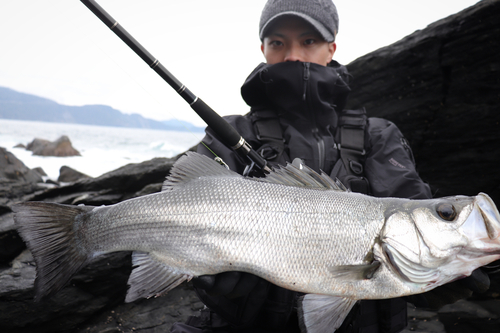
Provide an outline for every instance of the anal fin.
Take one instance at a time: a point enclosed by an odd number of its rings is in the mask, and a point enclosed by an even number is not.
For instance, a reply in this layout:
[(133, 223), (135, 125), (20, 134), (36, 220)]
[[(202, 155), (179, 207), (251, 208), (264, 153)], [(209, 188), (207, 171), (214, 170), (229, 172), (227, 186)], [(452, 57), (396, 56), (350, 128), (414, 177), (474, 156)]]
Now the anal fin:
[(338, 297), (314, 294), (307, 294), (299, 299), (299, 322), (302, 333), (316, 333), (335, 332), (342, 324), (357, 300), (349, 298)]
[(192, 277), (165, 264), (156, 258), (154, 254), (139, 252), (133, 252), (132, 259), (133, 269), (129, 278), (128, 283), (130, 287), (125, 300), (127, 302), (132, 302), (140, 298), (147, 298), (160, 296), (175, 288), (184, 281), (189, 281)]

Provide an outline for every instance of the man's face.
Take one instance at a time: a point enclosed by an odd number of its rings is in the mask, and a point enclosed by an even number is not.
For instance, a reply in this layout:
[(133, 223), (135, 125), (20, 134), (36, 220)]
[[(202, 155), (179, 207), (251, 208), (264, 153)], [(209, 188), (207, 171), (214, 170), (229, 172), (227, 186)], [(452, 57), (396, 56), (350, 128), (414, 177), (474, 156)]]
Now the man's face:
[(316, 30), (307, 22), (300, 18), (292, 16), (285, 16), (277, 19), (270, 28), (269, 32), (262, 42), (261, 49), (268, 64), (274, 64), (289, 61), (297, 61), (314, 63), (326, 66), (331, 60), (336, 49), (336, 45), (334, 42), (330, 43), (326, 42)]

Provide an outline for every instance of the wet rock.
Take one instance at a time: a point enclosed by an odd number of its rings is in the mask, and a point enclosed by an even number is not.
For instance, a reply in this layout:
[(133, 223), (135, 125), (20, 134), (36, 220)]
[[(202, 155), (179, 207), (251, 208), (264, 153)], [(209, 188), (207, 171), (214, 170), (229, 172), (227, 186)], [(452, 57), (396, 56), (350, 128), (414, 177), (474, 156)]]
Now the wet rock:
[(137, 197), (149, 194), (160, 192), (162, 188), (163, 183), (157, 183), (155, 184), (150, 184), (145, 187), (134, 195)]
[(26, 198), (32, 201), (47, 201), (68, 204), (81, 204), (92, 205), (113, 204), (137, 196), (137, 193), (144, 191), (151, 193), (151, 184), (156, 184), (163, 183), (171, 168), (175, 162), (177, 157), (173, 158), (155, 158), (151, 160), (140, 163), (129, 164), (95, 178), (84, 178), (72, 183), (38, 192)]
[(475, 333), (479, 332), (484, 333), (495, 333), (499, 332), (500, 326), (500, 315), (499, 302), (491, 300), (487, 301), (477, 301), (461, 300), (454, 304), (451, 304), (444, 307), (438, 312), (439, 317), (439, 321), (443, 323), (447, 333)]
[(12, 181), (18, 181), (28, 183), (33, 183), (42, 182), (42, 179), (39, 174), (26, 167), (22, 161), (21, 161), (13, 154), (6, 149), (0, 146), (0, 179), (4, 179)]
[(497, 108), (500, 103), (500, 27), (498, 23), (500, 1), (485, 0), (457, 14), (441, 20), (404, 38), (400, 41), (359, 58), (347, 66), (352, 76), (352, 89), (347, 108), (365, 107), (369, 116), (386, 118), (397, 124), (412, 146), (420, 176), (430, 184), (436, 196), (461, 195), (475, 195), (482, 191), (489, 194), (496, 203), (500, 204), (500, 174), (497, 169), (500, 158), (500, 113)]
[(2, 266), (8, 267), (10, 262), (20, 254), (26, 247), (23, 241), (17, 232), (14, 224), (13, 213), (9, 206), (0, 206), (0, 271), (2, 268)]
[(416, 332), (429, 333), (446, 333), (445, 327), (443, 323), (439, 321), (438, 315), (436, 311), (430, 311), (418, 308), (408, 303), (408, 327), (400, 333), (412, 333)]
[(44, 182), (43, 181), (42, 177), (36, 172), (25, 166), (23, 162), (16, 158), (15, 155), (4, 148), (0, 147), (0, 205), (8, 205), (15, 199), (34, 192), (39, 189), (38, 183)]
[(65, 134), (55, 141), (53, 142), (44, 139), (36, 138), (30, 143), (28, 145), (26, 149), (32, 151), (33, 155), (65, 157), (70, 156), (81, 156), (78, 150), (73, 147), (69, 138)]
[(131, 269), (130, 260), (130, 254), (124, 252), (107, 255), (94, 262), (80, 271), (62, 291), (49, 300), (37, 303), (33, 302), (34, 293), (33, 284), (35, 277), (35, 264), (29, 251), (25, 251), (16, 258), (9, 269), (0, 271), (0, 332), (64, 332), (75, 329), (80, 325), (101, 311), (111, 306), (115, 306), (123, 303), (126, 290), (126, 283)]
[(129, 332), (138, 331), (148, 333), (165, 332), (169, 332), (172, 325), (176, 322), (186, 320), (188, 316), (197, 315), (199, 311), (203, 306), (189, 284), (184, 283), (164, 296), (147, 300), (141, 300), (131, 303), (123, 303), (115, 307), (111, 310), (106, 311), (86, 324), (84, 328), (75, 330), (75, 333), (125, 332)]
[(31, 169), (31, 170), (37, 173), (41, 176), (47, 176), (47, 175), (44, 170), (40, 167), (38, 167)]
[(20, 253), (25, 249), (24, 243), (19, 235), (15, 229), (6, 231), (0, 233), (0, 265), (8, 265), (12, 258), (16, 256)]

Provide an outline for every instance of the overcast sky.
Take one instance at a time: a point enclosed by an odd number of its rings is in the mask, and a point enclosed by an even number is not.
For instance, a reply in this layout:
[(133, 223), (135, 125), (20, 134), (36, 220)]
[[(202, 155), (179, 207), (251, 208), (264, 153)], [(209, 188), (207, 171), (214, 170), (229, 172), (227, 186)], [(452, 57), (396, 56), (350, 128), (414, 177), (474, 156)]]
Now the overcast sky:
[[(108, 28), (78, 0), (0, 0), (0, 86), (48, 98), (67, 105), (105, 104), (126, 113), (138, 113), (148, 118), (163, 120), (175, 118), (203, 126), (203, 122), (176, 93)], [(240, 97), (240, 86), (252, 70), (263, 60), (258, 35), (258, 22), (265, 0), (97, 0), (99, 4), (169, 70), (177, 78), (221, 115), (246, 113), (249, 109)], [(340, 23), (335, 60), (346, 64), (367, 53), (395, 42), (417, 30), (475, 4), (477, 0), (335, 0), (339, 12)]]

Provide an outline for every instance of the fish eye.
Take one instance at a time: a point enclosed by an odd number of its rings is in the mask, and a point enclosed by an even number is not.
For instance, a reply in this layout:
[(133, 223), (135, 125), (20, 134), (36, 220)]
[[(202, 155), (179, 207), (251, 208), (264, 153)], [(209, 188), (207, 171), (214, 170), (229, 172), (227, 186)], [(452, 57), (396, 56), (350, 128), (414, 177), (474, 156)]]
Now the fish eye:
[(455, 208), (452, 204), (448, 203), (443, 203), (438, 206), (436, 210), (439, 216), (444, 220), (448, 221), (452, 221), (456, 218), (457, 214)]

